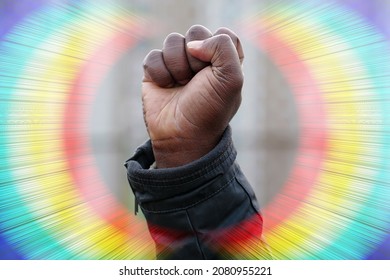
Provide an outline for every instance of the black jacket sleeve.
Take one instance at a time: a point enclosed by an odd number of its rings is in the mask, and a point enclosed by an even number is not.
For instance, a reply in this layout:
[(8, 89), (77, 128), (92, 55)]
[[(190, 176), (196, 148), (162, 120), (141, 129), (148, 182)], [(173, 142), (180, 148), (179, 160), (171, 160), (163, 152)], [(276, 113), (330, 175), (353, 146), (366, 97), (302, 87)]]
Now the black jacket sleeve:
[(147, 221), (149, 230), (156, 244), (157, 259), (269, 259), (270, 255), (262, 239), (262, 228), (263, 222), (254, 193), (239, 167), (235, 162), (236, 152), (232, 142), (230, 126), (224, 133), (218, 145), (209, 153), (200, 159), (181, 167), (161, 169), (149, 169), (154, 162), (154, 157), (150, 140), (136, 150), (135, 154), (126, 163), (128, 181), (143, 212)]

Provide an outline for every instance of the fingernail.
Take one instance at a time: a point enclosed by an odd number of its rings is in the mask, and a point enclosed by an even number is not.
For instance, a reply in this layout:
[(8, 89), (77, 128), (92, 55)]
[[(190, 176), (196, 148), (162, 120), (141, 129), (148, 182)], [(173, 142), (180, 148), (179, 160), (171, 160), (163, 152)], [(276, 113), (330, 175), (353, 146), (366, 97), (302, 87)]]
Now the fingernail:
[(193, 49), (198, 49), (202, 46), (203, 42), (204, 41), (198, 40), (194, 40), (196, 41), (192, 41), (187, 43), (187, 47)]

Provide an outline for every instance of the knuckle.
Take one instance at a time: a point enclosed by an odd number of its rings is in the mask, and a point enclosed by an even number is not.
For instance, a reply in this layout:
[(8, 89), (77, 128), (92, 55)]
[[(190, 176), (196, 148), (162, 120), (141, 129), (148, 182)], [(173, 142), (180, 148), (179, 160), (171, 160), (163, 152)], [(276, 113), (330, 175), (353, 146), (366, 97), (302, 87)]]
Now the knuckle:
[(174, 32), (175, 33), (170, 33), (166, 38), (164, 42), (164, 45), (168, 44), (172, 42), (176, 42), (181, 41), (184, 39), (184, 36), (178, 33)]
[(194, 25), (190, 27), (186, 34), (186, 37), (188, 37), (192, 40), (203, 39), (211, 36), (211, 33), (208, 29), (201, 25)]
[(215, 33), (215, 35), (224, 34), (226, 34), (230, 36), (231, 37), (237, 37), (233, 31), (225, 27), (220, 27), (220, 29), (219, 27)]
[(218, 35), (213, 37), (214, 43), (219, 46), (224, 47), (232, 43), (232, 41), (229, 35), (224, 34), (220, 34)]
[(239, 39), (237, 35), (231, 30), (225, 27), (220, 27), (222, 28), (218, 28), (214, 35), (215, 36), (219, 35), (223, 35), (224, 34), (229, 36), (233, 42), (238, 41), (239, 41)]
[(180, 52), (184, 52), (184, 38), (185, 37), (180, 34), (176, 33), (170, 33), (166, 38), (164, 42), (162, 51), (164, 56), (168, 55), (169, 57), (181, 55)]
[(160, 50), (154, 49), (156, 50), (151, 50), (146, 56), (143, 62), (143, 67), (145, 70), (149, 69), (149, 68), (154, 66), (161, 55), (161, 50)]
[(221, 34), (217, 36), (218, 40), (222, 43), (228, 43), (232, 41), (230, 36), (226, 34)]

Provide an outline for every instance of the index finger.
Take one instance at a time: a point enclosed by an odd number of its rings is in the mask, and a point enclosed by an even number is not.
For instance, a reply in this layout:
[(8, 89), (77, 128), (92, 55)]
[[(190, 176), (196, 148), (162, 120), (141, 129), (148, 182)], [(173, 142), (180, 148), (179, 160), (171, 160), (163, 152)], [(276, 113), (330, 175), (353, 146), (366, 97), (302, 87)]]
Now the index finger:
[(220, 27), (222, 28), (218, 28), (216, 32), (212, 35), (214, 36), (222, 34), (224, 34), (228, 35), (231, 39), (233, 43), (236, 48), (240, 63), (241, 65), (243, 62), (244, 58), (244, 54), (243, 50), (242, 45), (239, 38), (238, 37), (234, 32), (229, 29), (225, 27)]

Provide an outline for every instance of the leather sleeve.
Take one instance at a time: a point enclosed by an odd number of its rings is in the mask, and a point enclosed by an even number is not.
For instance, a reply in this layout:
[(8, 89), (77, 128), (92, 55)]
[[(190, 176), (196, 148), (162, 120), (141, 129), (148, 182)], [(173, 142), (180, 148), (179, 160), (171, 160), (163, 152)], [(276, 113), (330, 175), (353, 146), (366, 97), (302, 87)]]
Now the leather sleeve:
[(149, 169), (154, 162), (154, 158), (150, 140), (136, 150), (134, 155), (125, 163), (128, 180), (138, 203), (144, 214), (152, 237), (156, 244), (157, 259), (267, 259), (271, 257), (262, 239), (262, 232), (263, 220), (253, 191), (236, 162), (236, 151), (232, 143), (230, 126), (228, 127), (217, 146), (209, 153), (203, 157), (189, 164), (179, 167), (163, 169)]

